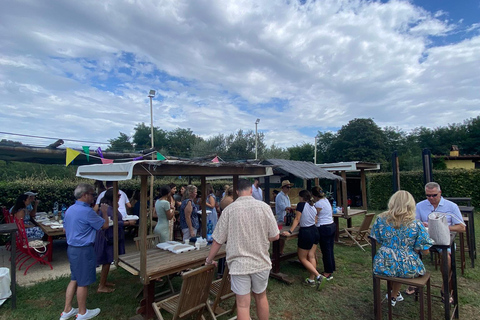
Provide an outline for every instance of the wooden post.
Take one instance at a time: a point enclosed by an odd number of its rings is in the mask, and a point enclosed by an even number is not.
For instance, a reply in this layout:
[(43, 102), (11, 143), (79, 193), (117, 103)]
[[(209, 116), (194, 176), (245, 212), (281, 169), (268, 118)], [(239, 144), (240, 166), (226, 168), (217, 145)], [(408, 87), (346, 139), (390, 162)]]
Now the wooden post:
[(118, 200), (119, 202), (118, 193), (119, 195), (118, 181), (113, 181), (113, 233), (114, 239), (113, 237), (114, 249), (113, 247), (114, 259), (115, 264), (118, 268), (118, 240), (119, 242), (118, 233), (118, 214), (117, 216), (118, 208)]
[(236, 193), (239, 180), (239, 176), (238, 175), (234, 175), (233, 178), (233, 198), (235, 201), (238, 197), (237, 192)]
[(342, 202), (341, 206), (343, 207), (343, 213), (345, 218), (348, 218), (348, 210), (347, 183), (346, 171), (341, 171), (341, 176), (343, 179), (342, 184), (341, 182), (342, 190)]
[(147, 258), (146, 254), (147, 246), (146, 240), (147, 232), (147, 190), (148, 186), (147, 181), (147, 176), (141, 176), (140, 204), (140, 223), (139, 227), (140, 247), (140, 280), (143, 285), (148, 284), (149, 280), (146, 275), (146, 270)]
[(367, 209), (367, 198), (366, 191), (367, 193), (366, 184), (366, 179), (365, 170), (363, 169), (362, 168), (360, 172), (361, 176), (361, 185), (362, 203), (362, 209), (368, 210)]
[(270, 181), (269, 176), (265, 176), (264, 179), (264, 201), (268, 204), (270, 205)]
[(207, 219), (206, 208), (206, 201), (207, 197), (206, 192), (206, 178), (205, 176), (201, 176), (201, 190), (202, 196), (201, 200), (202, 224), (201, 228), (202, 238), (206, 238)]

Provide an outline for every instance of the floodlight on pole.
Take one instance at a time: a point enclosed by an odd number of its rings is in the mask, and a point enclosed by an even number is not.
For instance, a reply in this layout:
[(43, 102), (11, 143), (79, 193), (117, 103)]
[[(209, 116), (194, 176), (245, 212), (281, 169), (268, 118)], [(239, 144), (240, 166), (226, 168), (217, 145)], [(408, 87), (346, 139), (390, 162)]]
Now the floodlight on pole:
[(255, 160), (259, 159), (258, 158), (258, 133), (257, 128), (258, 124), (260, 121), (261, 120), (257, 118), (255, 124)]
[(315, 137), (314, 152), (314, 163), (316, 166), (317, 162), (317, 145), (318, 133)]
[[(156, 91), (154, 90), (150, 90), (148, 96), (150, 98), (150, 102), (151, 124), (151, 146), (153, 151), (155, 151), (154, 146), (154, 139), (153, 118), (153, 111), (152, 100), (155, 95)], [(150, 234), (151, 234), (153, 230), (152, 229), (153, 210), (154, 208), (152, 198), (153, 200), (153, 193), (154, 177), (153, 174), (150, 178), (150, 212), (149, 216), (150, 224)], [(156, 152), (152, 152), (152, 160), (155, 160), (156, 156)]]

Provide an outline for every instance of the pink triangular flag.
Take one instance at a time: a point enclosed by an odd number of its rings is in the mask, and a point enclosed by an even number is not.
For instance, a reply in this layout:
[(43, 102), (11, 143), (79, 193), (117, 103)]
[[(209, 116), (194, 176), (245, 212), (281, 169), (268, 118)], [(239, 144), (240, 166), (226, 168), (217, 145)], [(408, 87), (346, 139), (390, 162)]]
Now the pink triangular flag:
[(219, 160), (217, 155), (213, 160), (212, 158), (212, 162), (217, 163), (219, 163)]
[(101, 158), (102, 164), (109, 164), (114, 162), (114, 161), (113, 159), (109, 159)]

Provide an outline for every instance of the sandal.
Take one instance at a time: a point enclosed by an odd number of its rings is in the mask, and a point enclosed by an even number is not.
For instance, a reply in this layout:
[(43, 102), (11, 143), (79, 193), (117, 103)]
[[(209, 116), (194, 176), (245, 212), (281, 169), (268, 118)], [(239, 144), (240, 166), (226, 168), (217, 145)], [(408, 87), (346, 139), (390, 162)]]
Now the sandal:
[(405, 290), (405, 294), (410, 295), (412, 295), (416, 293), (417, 291), (417, 287), (411, 286), (410, 286)]
[[(444, 292), (442, 291), (440, 291), (441, 295), (441, 300), (443, 304), (445, 301), (444, 296)], [(452, 295), (450, 295), (449, 298), (449, 303), (452, 304), (454, 303), (454, 300)]]

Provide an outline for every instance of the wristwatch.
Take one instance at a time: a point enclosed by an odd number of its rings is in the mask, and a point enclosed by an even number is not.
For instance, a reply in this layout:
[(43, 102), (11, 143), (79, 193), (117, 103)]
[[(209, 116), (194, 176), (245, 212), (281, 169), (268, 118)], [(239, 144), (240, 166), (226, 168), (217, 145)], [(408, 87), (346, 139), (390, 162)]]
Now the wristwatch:
[(288, 233), (290, 234), (294, 233), (290, 230), (288, 230)]

